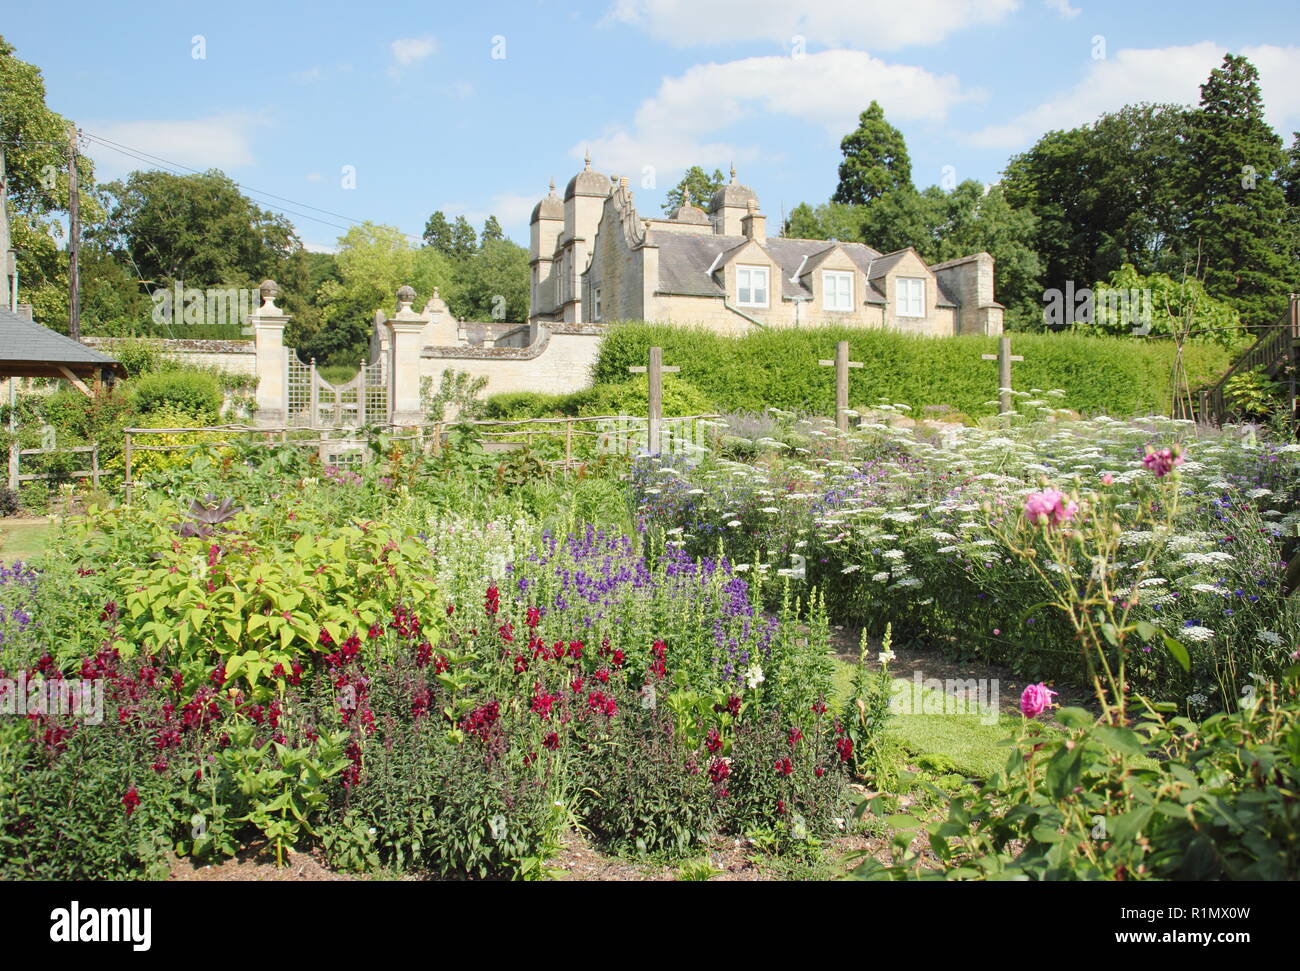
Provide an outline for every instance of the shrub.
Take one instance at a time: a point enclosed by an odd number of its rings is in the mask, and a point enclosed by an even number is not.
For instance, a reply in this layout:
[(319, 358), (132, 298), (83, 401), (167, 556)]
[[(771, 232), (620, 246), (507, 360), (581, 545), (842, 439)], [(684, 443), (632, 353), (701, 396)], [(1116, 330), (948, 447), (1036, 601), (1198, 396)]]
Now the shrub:
[(976, 795), (954, 797), (945, 820), (928, 826), (929, 847), (940, 861), (940, 870), (926, 870), (908, 849), (918, 824), (915, 820), (898, 827), (892, 867), (868, 860), (856, 870), (859, 877), (982, 879), (1086, 880), (1171, 879), (1200, 880), (1293, 880), (1300, 876), (1300, 821), (1292, 794), (1300, 783), (1300, 716), (1293, 668), (1285, 686), (1263, 684), (1254, 703), (1231, 715), (1215, 715), (1199, 724), (1186, 718), (1170, 718), (1152, 709), (1132, 728), (1102, 725), (1081, 708), (1064, 709), (1056, 716), (1067, 732), (1048, 734), (1030, 720), (1014, 741), (1004, 774), (995, 777)]
[(0, 487), (0, 516), (9, 516), (15, 514), (18, 510), (20, 501), (19, 494), (16, 490), (5, 487)]
[[(704, 397), (731, 410), (762, 411), (771, 406), (830, 414), (834, 406), (833, 371), (817, 366), (818, 359), (833, 358), (837, 341), (849, 340), (851, 357), (865, 364), (850, 375), (850, 405), (856, 407), (884, 399), (909, 405), (918, 415), (926, 405), (942, 404), (971, 417), (996, 414), (997, 371), (995, 363), (982, 361), (980, 354), (997, 352), (997, 338), (975, 336), (928, 338), (889, 331), (826, 327), (758, 332), (735, 339), (699, 328), (634, 323), (615, 326), (602, 341), (593, 376), (596, 383), (625, 383), (628, 366), (644, 363), (649, 345), (663, 346), (665, 362), (682, 366), (678, 378), (698, 388)], [(1166, 342), (1059, 334), (1016, 334), (1012, 348), (1026, 359), (1013, 365), (1015, 388), (1065, 389), (1067, 405), (1085, 414), (1104, 413), (1122, 417), (1168, 410), (1172, 398), (1171, 381), (1174, 347)], [(1192, 387), (1217, 378), (1228, 366), (1228, 351), (1211, 345), (1190, 343), (1183, 351)]]
[(707, 759), (677, 739), (671, 717), (638, 707), (623, 707), (623, 717), (610, 721), (608, 736), (593, 744), (590, 757), (582, 763), (584, 775), (586, 822), (596, 836), (608, 846), (621, 853), (686, 856), (709, 836), (713, 829), (716, 801), (707, 771)]
[(21, 506), (30, 513), (36, 515), (41, 515), (48, 511), (50, 502), (50, 493), (48, 485), (44, 481), (36, 480), (21, 484), (19, 491), (19, 495)]
[(170, 370), (146, 374), (133, 382), (132, 397), (135, 407), (144, 415), (168, 409), (187, 413), (203, 420), (216, 419), (220, 413), (223, 397), (218, 381), (211, 374), (182, 370)]

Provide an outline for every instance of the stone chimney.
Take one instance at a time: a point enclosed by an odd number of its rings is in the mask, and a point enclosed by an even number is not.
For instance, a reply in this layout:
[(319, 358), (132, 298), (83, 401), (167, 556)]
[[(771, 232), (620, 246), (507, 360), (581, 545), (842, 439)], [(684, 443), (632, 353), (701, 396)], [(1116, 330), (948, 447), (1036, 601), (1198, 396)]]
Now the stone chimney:
[(757, 242), (761, 245), (766, 243), (765, 215), (758, 212), (757, 203), (751, 199), (748, 203), (746, 215), (742, 219), (742, 230), (744, 236)]

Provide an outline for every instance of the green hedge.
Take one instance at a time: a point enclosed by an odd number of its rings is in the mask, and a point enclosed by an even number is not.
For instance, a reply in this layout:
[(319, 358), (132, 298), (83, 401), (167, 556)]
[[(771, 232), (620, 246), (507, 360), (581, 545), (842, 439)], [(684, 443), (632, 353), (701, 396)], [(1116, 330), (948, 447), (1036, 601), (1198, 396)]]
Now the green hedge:
[[(881, 330), (822, 328), (759, 331), (740, 338), (723, 337), (701, 328), (625, 322), (614, 327), (602, 341), (594, 372), (595, 383), (623, 383), (629, 366), (644, 363), (648, 346), (663, 346), (665, 364), (681, 366), (680, 378), (699, 389), (720, 411), (759, 410), (772, 406), (830, 414), (834, 407), (834, 381), (831, 369), (817, 365), (818, 360), (833, 358), (837, 341), (849, 340), (852, 358), (865, 366), (850, 373), (850, 406), (860, 407), (887, 399), (919, 410), (928, 405), (943, 405), (972, 417), (996, 413), (997, 363), (980, 359), (983, 353), (997, 353), (997, 338), (983, 337), (928, 338)], [(1062, 334), (1018, 334), (1013, 335), (1013, 353), (1026, 357), (1013, 365), (1013, 386), (1019, 390), (1062, 388), (1067, 392), (1063, 404), (1087, 415), (1104, 413), (1124, 417), (1170, 410), (1174, 348), (1169, 342)], [(1219, 376), (1230, 364), (1227, 350), (1199, 343), (1185, 348), (1184, 355), (1193, 388)]]
[[(532, 392), (507, 392), (492, 396), (487, 400), (486, 418), (502, 420), (515, 420), (544, 417), (612, 416), (619, 415), (641, 416), (648, 412), (648, 395), (646, 378), (626, 377), (621, 381), (596, 384), (592, 387), (568, 394), (551, 394)], [(663, 380), (663, 414), (670, 416), (700, 415), (712, 412), (714, 408), (711, 398), (689, 382), (668, 373)]]

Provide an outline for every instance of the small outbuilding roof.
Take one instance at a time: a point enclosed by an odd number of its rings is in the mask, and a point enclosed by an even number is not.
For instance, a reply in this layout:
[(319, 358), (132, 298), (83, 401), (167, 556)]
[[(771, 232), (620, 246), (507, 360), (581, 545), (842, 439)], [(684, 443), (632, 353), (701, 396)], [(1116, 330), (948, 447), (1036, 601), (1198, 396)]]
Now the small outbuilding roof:
[(66, 378), (69, 372), (80, 378), (93, 377), (105, 370), (125, 377), (125, 369), (117, 360), (0, 306), (0, 377), (43, 377)]

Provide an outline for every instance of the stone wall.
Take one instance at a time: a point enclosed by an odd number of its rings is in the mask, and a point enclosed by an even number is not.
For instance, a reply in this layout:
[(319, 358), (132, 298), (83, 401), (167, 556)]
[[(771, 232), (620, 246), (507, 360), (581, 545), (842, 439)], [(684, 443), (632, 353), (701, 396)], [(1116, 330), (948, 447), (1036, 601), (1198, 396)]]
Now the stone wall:
[[(183, 365), (202, 368), (211, 367), (230, 373), (248, 375), (257, 374), (255, 341), (170, 339), (158, 339), (149, 341), (162, 355)], [(82, 340), (86, 345), (111, 356), (120, 339), (104, 337), (87, 337)]]
[(487, 379), (484, 395), (513, 391), (530, 391), (546, 393), (570, 393), (588, 386), (604, 328), (596, 325), (570, 325), (558, 324), (541, 325), (538, 341), (527, 347), (425, 347), (421, 356), (421, 378), (430, 378), (436, 388), (445, 370), (456, 370)]

